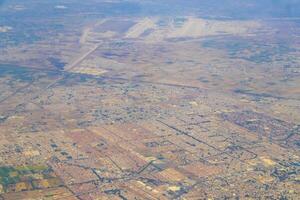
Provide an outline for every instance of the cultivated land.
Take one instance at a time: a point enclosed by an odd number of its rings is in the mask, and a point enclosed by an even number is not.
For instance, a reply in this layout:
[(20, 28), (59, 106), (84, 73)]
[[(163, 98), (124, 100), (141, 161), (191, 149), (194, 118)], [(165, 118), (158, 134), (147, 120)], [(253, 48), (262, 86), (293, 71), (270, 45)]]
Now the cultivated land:
[[(7, 24), (0, 24), (0, 118), (0, 199), (16, 200), (21, 199), (60, 199), (73, 200), (116, 199), (283, 199), (298, 199), (300, 188), (300, 45), (300, 29), (298, 20), (209, 19), (194, 15), (171, 16), (151, 15), (144, 16), (132, 15), (105, 14), (92, 9), (95, 1), (87, 8), (82, 5), (80, 14), (74, 12), (71, 3), (64, 5), (49, 3), (49, 18), (45, 18), (42, 26), (20, 30), (17, 22), (7, 20)], [(2, 8), (7, 15), (24, 12), (31, 7), (26, 4), (13, 3)], [(39, 16), (20, 15), (25, 23), (41, 24)], [(118, 2), (101, 3), (101, 8), (111, 6), (114, 12), (118, 13)]]

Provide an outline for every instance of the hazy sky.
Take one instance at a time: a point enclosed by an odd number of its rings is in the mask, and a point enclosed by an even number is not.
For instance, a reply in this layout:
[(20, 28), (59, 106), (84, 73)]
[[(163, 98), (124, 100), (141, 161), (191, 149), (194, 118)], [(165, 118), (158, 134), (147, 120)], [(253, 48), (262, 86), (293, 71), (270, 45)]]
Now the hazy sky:
[[(96, 6), (92, 8), (89, 6), (81, 8), (88, 9), (93, 9), (95, 12), (97, 8), (103, 12), (103, 2), (113, 2), (111, 7), (107, 6), (107, 13), (109, 14), (116, 10), (121, 14), (141, 15), (196, 15), (204, 17), (219, 17), (242, 18), (250, 18), (293, 17), (300, 17), (300, 0), (121, 0), (116, 4), (117, 0), (113, 1), (101, 0), (30, 0), (0, 0), (0, 6), (6, 4), (25, 4), (29, 6), (37, 4), (65, 4), (70, 5), (71, 9), (75, 9), (83, 4), (92, 4)], [(44, 9), (48, 9), (46, 5)]]

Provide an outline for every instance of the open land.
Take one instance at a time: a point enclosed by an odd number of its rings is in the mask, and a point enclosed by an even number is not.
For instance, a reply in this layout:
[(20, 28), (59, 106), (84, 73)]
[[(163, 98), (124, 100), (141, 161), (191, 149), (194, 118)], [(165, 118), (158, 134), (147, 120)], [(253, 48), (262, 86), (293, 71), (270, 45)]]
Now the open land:
[[(0, 199), (16, 200), (21, 199), (65, 199), (69, 200), (124, 199), (289, 199), (299, 199), (300, 183), (300, 29), (298, 20), (288, 19), (284, 20), (274, 19), (257, 20), (251, 19), (210, 19), (199, 16), (185, 15), (179, 16), (146, 16), (134, 15), (118, 16), (118, 8), (112, 7), (115, 13), (107, 15), (86, 7), (93, 3), (82, 6), (80, 14), (74, 13), (72, 4), (61, 5), (54, 2), (48, 7), (54, 8), (50, 16), (42, 22), (40, 17), (21, 16), (24, 24), (47, 24), (26, 28), (12, 20), (0, 26), (0, 113)], [(25, 3), (17, 3), (1, 8), (4, 13), (19, 13), (31, 8)], [(119, 5), (113, 1), (101, 3), (101, 9)], [(128, 11), (136, 8), (129, 5)]]

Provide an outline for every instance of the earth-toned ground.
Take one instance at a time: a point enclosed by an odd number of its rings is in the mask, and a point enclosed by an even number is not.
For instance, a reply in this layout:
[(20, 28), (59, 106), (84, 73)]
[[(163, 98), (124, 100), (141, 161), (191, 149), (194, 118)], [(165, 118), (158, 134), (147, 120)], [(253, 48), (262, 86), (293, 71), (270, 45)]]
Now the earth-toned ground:
[(299, 199), (300, 183), (300, 25), (297, 1), (242, 1), (225, 0), (223, 5), (214, 0), (201, 2), (192, 0), (184, 3), (180, 1), (107, 1), (93, 0), (81, 2), (75, 0), (53, 1), (16, 0), (0, 1), (0, 199), (16, 200), (21, 199), (76, 199), (83, 200), (106, 199), (270, 199)]

